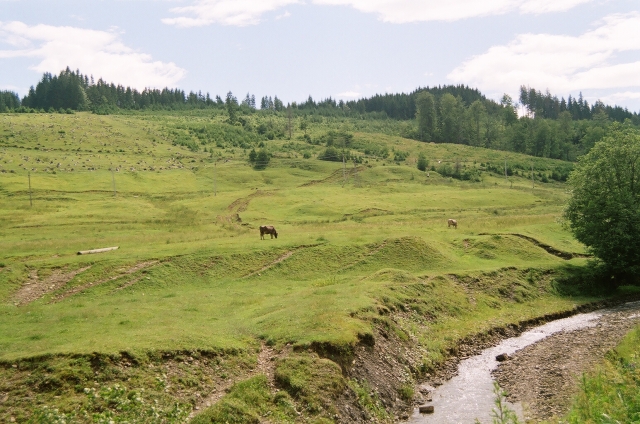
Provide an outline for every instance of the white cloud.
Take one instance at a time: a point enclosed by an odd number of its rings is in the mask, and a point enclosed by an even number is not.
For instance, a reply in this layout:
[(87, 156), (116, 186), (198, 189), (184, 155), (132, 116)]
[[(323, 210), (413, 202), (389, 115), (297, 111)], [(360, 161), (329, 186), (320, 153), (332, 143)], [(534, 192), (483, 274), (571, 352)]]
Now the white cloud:
[(21, 91), (21, 88), (14, 85), (0, 85), (0, 90), (5, 91), (10, 91), (17, 92)]
[(469, 18), (503, 14), (511, 12), (519, 12), (525, 14), (536, 14), (565, 11), (573, 8), (581, 4), (590, 2), (594, 0), (453, 0), (444, 1), (440, 0), (312, 0), (315, 4), (338, 5), (350, 6), (362, 12), (377, 14), (382, 21), (394, 23), (401, 23), (425, 21), (454, 21)]
[[(592, 2), (596, 0), (450, 0), (446, 1), (438, 0), (310, 0), (315, 5), (348, 6), (365, 13), (376, 14), (383, 22), (400, 23), (427, 21), (452, 21), (469, 18), (516, 12), (527, 14), (536, 14), (566, 11), (584, 3)], [(259, 23), (263, 14), (291, 4), (301, 3), (297, 0), (193, 0), (191, 5), (170, 9), (179, 17), (162, 19), (165, 24), (187, 27), (203, 26), (217, 23), (227, 25), (245, 26)]]
[(338, 98), (349, 98), (349, 99), (353, 98), (357, 98), (361, 97), (361, 93), (353, 91), (348, 91), (346, 92), (340, 93), (335, 96)]
[(195, 0), (192, 5), (174, 8), (170, 11), (180, 16), (173, 18), (168, 18), (162, 19), (163, 23), (180, 27), (192, 27), (203, 26), (217, 23), (219, 24), (241, 26), (254, 25), (260, 22), (260, 19), (263, 14), (280, 8), (292, 4), (298, 3), (298, 0)]
[(73, 69), (80, 69), (85, 75), (93, 74), (96, 78), (101, 77), (107, 81), (139, 88), (173, 86), (186, 75), (186, 71), (173, 63), (154, 61), (150, 55), (137, 52), (123, 44), (116, 29), (101, 31), (71, 27), (60, 27), (45, 25), (30, 26), (23, 22), (0, 22), (0, 41), (11, 45), (12, 49), (0, 50), (0, 59), (26, 57), (41, 61), (29, 68), (40, 73), (46, 72), (57, 73), (68, 66)]
[(592, 0), (527, 0), (519, 2), (519, 9), (521, 13), (533, 14), (537, 14), (567, 11), (581, 4), (590, 2)]
[(579, 36), (574, 36), (543, 34), (521, 34), (507, 45), (493, 46), (487, 52), (473, 57), (456, 68), (447, 76), (452, 82), (472, 85), (494, 94), (506, 92), (516, 94), (520, 85), (528, 85), (540, 89), (548, 88), (553, 92), (562, 92), (593, 89), (623, 89), (633, 87), (640, 87), (640, 60), (620, 61), (617, 57), (618, 53), (640, 51), (640, 13), (635, 12), (628, 14), (617, 14), (608, 16), (598, 23), (596, 28)]
[(596, 99), (591, 99), (592, 101), (599, 99), (606, 104), (625, 104), (630, 103), (629, 101), (634, 101), (640, 100), (640, 91), (625, 91), (623, 92), (618, 92), (604, 96), (601, 96)]
[(283, 14), (279, 15), (274, 18), (277, 20), (278, 20), (290, 17), (291, 15), (291, 13), (287, 11)]

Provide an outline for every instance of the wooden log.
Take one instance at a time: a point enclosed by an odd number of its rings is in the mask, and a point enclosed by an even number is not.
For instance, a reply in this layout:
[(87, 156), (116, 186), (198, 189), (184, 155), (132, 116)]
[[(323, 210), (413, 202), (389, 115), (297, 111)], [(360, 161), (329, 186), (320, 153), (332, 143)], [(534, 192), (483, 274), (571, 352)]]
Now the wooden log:
[(423, 414), (430, 414), (434, 413), (434, 406), (432, 405), (424, 405), (419, 407), (419, 412)]
[(119, 249), (118, 245), (117, 247), (112, 247), (96, 249), (83, 251), (78, 251), (77, 253), (78, 255), (82, 255), (93, 254), (102, 253)]

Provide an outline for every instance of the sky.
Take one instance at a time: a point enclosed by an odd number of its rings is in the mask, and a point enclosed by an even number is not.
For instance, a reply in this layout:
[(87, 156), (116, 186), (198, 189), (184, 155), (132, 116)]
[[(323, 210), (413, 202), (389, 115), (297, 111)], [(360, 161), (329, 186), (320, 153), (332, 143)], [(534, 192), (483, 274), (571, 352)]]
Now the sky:
[(239, 99), (249, 93), (259, 97), (276, 95), (285, 102), (330, 98), (347, 100), (385, 93), (409, 92), (424, 86), (463, 84), (480, 89), (486, 96), (498, 100), (506, 93), (517, 101), (522, 84), (566, 98), (581, 93), (591, 104), (598, 99), (640, 112), (640, 0), (0, 0), (0, 90), (13, 90), (23, 96), (44, 72), (58, 73), (67, 66), (98, 78), (139, 89), (171, 87), (223, 96), (231, 90)]

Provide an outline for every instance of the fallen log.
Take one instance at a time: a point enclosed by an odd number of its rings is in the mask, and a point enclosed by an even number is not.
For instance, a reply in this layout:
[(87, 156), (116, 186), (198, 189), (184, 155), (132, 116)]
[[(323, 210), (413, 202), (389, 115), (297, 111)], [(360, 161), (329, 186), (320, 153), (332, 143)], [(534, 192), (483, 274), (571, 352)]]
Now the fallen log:
[(83, 251), (78, 251), (77, 253), (78, 255), (82, 255), (93, 254), (102, 253), (119, 249), (118, 245), (117, 247), (112, 247), (96, 249)]
[(434, 413), (434, 406), (432, 405), (424, 405), (419, 407), (419, 412), (423, 414), (430, 414)]

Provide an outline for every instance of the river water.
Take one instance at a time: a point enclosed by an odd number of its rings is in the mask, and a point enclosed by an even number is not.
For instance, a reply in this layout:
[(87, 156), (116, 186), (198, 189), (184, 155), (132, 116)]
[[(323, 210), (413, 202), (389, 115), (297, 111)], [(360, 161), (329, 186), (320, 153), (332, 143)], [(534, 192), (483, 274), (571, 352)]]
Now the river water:
[[(627, 311), (631, 314), (635, 311), (640, 311), (640, 302), (632, 302), (617, 307), (584, 314), (580, 314), (567, 318), (553, 321), (525, 332), (518, 337), (507, 339), (496, 346), (483, 351), (478, 355), (464, 360), (460, 362), (457, 375), (432, 392), (432, 401), (426, 404), (434, 406), (435, 410), (434, 414), (419, 414), (417, 407), (408, 423), (414, 424), (426, 424), (430, 423), (447, 424), (473, 424), (476, 419), (485, 424), (492, 423), (492, 411), (494, 407), (495, 395), (491, 371), (498, 367), (499, 362), (495, 359), (497, 355), (504, 353), (511, 355), (518, 350), (542, 340), (555, 333), (573, 331), (597, 325), (599, 320), (605, 315), (623, 311)], [(523, 419), (521, 405), (506, 404), (513, 410)], [(637, 317), (639, 313), (635, 313), (627, 318)]]

